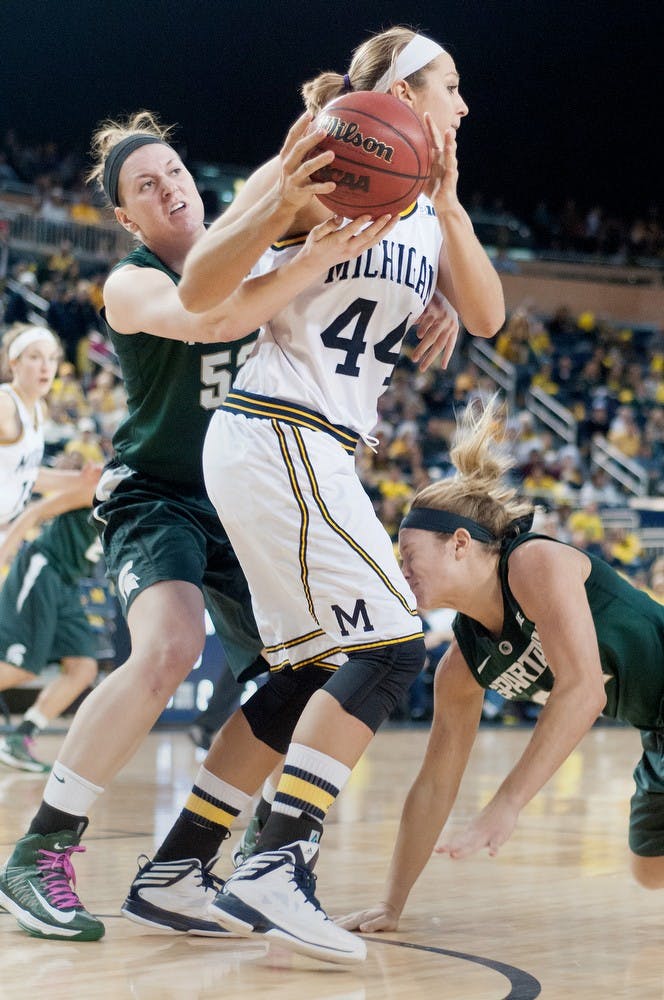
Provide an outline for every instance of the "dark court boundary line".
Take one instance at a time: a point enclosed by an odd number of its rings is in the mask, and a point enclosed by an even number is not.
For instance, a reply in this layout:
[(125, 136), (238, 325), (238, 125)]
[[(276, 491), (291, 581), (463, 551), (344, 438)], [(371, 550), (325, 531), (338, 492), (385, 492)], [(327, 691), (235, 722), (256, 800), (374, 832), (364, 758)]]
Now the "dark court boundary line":
[(525, 971), (504, 963), (491, 959), (432, 946), (421, 945), (413, 943), (392, 940), (381, 937), (367, 936), (365, 940), (387, 945), (423, 951), (428, 953), (439, 954), (484, 966), (499, 973), (509, 980), (511, 990), (502, 1000), (533, 1000), (540, 995), (542, 987), (538, 980), (533, 976)]

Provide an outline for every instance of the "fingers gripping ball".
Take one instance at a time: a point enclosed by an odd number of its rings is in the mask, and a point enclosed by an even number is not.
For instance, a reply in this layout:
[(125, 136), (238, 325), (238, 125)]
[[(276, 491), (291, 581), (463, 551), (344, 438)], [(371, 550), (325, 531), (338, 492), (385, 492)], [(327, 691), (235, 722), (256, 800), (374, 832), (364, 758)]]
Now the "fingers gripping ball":
[(419, 118), (406, 104), (389, 94), (358, 91), (343, 95), (328, 104), (320, 111), (312, 126), (324, 128), (327, 133), (312, 155), (328, 150), (334, 151), (335, 159), (315, 173), (314, 179), (320, 181), (335, 181), (336, 187), (332, 193), (318, 196), (326, 207), (349, 219), (368, 213), (375, 217), (384, 214), (397, 214), (411, 205), (418, 197), (429, 175), (430, 167), (430, 151), (428, 139)]

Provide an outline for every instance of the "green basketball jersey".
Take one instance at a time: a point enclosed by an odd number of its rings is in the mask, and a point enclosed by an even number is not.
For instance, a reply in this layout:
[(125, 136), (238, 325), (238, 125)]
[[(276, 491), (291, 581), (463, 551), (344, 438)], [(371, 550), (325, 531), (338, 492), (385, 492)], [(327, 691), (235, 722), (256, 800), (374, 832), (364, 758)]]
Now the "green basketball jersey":
[[(144, 333), (128, 335), (119, 334), (110, 327), (102, 310), (102, 315), (120, 362), (127, 396), (128, 414), (115, 433), (113, 443), (118, 460), (145, 475), (203, 489), (202, 456), (203, 442), (213, 412), (223, 401), (239, 368), (249, 355), (257, 334), (253, 333), (233, 343), (215, 344), (192, 344)], [(163, 271), (177, 286), (181, 278), (146, 247), (140, 245), (115, 266), (119, 267), (129, 264)]]
[[(634, 587), (601, 559), (588, 555), (592, 569), (584, 585), (596, 630), (601, 662), (605, 677), (607, 700), (604, 714), (643, 729), (659, 729), (664, 723), (664, 607)], [(547, 537), (527, 532), (507, 544), (500, 555), (499, 568), (504, 607), (504, 620), (501, 636), (493, 638), (479, 622), (459, 613), (452, 624), (456, 638), (473, 675), (482, 687), (491, 688), (509, 700), (542, 700), (542, 693), (552, 690), (554, 677), (546, 661), (534, 623), (526, 618), (508, 585), (508, 564), (511, 553), (520, 545), (532, 539)]]
[(59, 515), (46, 524), (33, 544), (33, 548), (43, 553), (52, 567), (68, 583), (76, 583), (81, 577), (90, 575), (92, 564), (98, 561), (101, 555), (101, 548), (96, 529), (90, 522), (91, 508), (87, 507), (67, 512)]

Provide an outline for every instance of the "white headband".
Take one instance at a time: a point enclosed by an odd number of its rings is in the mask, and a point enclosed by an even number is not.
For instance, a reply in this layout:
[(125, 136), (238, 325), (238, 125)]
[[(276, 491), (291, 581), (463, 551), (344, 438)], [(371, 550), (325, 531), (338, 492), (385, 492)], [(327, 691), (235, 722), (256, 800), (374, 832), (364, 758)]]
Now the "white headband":
[(404, 79), (427, 65), (445, 51), (439, 44), (425, 36), (416, 33), (414, 36), (401, 51), (388, 70), (379, 79), (373, 87), (374, 92), (388, 93), (395, 80)]
[(18, 335), (8, 348), (8, 357), (10, 361), (14, 360), (31, 344), (41, 340), (51, 340), (53, 347), (58, 347), (58, 343), (51, 331), (44, 327), (31, 327)]

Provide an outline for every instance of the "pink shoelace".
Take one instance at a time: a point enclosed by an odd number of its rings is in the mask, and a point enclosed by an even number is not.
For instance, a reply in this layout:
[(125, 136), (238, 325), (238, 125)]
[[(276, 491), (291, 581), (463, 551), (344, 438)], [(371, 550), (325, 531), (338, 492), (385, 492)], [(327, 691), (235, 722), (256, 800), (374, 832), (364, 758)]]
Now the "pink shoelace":
[(52, 904), (61, 909), (82, 908), (81, 902), (74, 890), (76, 883), (76, 878), (71, 859), (73, 853), (85, 851), (85, 846), (73, 845), (58, 852), (40, 849), (37, 858), (37, 867), (40, 873), (49, 900)]

